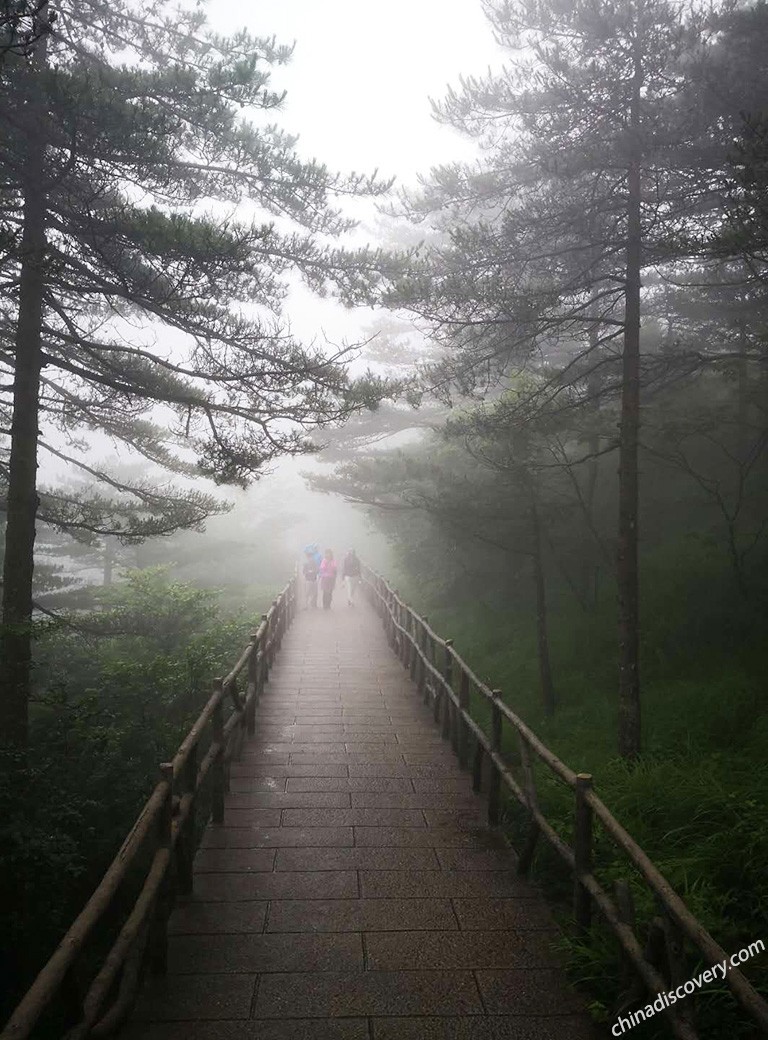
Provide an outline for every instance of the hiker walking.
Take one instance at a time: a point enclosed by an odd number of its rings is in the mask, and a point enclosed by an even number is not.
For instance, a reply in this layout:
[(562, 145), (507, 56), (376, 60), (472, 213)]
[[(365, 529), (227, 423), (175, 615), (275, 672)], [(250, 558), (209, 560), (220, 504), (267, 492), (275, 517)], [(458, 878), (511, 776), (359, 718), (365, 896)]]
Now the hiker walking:
[(324, 609), (330, 609), (334, 587), (335, 587), (337, 575), (337, 564), (331, 549), (326, 549), (323, 560), (320, 565), (319, 575), (322, 594), (322, 605)]
[(305, 548), (305, 558), (302, 570), (304, 580), (305, 596), (305, 604), (307, 608), (317, 608), (317, 592), (319, 567), (312, 547)]
[(357, 589), (360, 582), (361, 572), (361, 568), (360, 561), (354, 549), (349, 549), (344, 558), (342, 565), (342, 577), (346, 587), (348, 606), (354, 606), (355, 602)]

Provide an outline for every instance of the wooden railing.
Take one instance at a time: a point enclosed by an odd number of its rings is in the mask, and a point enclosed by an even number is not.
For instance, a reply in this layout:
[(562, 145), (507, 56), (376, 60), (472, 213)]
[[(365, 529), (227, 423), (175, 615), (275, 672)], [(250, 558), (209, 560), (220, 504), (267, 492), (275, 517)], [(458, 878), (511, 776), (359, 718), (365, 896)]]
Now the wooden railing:
[[(576, 927), (583, 936), (589, 931), (593, 907), (597, 907), (621, 946), (626, 974), (633, 973), (639, 987), (628, 993), (621, 1010), (624, 1015), (632, 1004), (642, 1004), (643, 987), (654, 996), (687, 982), (685, 940), (711, 965), (722, 964), (728, 956), (695, 917), (652, 862), (594, 791), (592, 775), (574, 772), (549, 750), (501, 698), (501, 691), (483, 684), (453, 648), (452, 640), (441, 638), (379, 575), (364, 566), (363, 579), (371, 601), (382, 618), (388, 641), (413, 679), (425, 701), (434, 705), (434, 717), (465, 768), (471, 764), (474, 790), (488, 789), (488, 823), (496, 826), (501, 820), (502, 784), (526, 811), (530, 829), (518, 858), (518, 873), (528, 875), (538, 840), (543, 835), (573, 875), (573, 913)], [(626, 881), (617, 882), (612, 896), (601, 884), (593, 869), (593, 828), (596, 820), (635, 868), (651, 892), (658, 912), (651, 921), (644, 947), (638, 938), (631, 889)], [(533, 760), (537, 759), (574, 794), (573, 844), (569, 844), (544, 816), (539, 805)], [(768, 1033), (768, 1005), (737, 967), (730, 967), (725, 977), (736, 1000), (759, 1026)], [(694, 1002), (688, 998), (663, 1011), (675, 1036), (683, 1040), (700, 1040), (693, 1021)], [(472, 691), (490, 708), (491, 724), (489, 734), (469, 715)], [(520, 759), (512, 765), (502, 754), (505, 724), (516, 735)]]
[[(214, 680), (212, 694), (171, 761), (160, 765), (160, 779), (104, 877), (11, 1017), (0, 1036), (0, 1040), (25, 1040), (32, 1032), (65, 983), (79, 956), (85, 953), (96, 926), (115, 905), (122, 883), (140, 871), (144, 874), (139, 894), (81, 1003), (81, 1020), (66, 1033), (65, 1040), (108, 1036), (119, 1026), (131, 1008), (145, 967), (160, 975), (166, 970), (167, 923), (177, 891), (192, 892), (193, 864), (198, 830), (196, 812), (202, 796), (210, 797), (212, 821), (223, 823), (225, 793), (229, 785), (229, 763), (240, 754), (245, 736), (255, 732), (255, 709), (284, 634), (296, 612), (297, 580), (294, 576), (278, 596), (227, 677)], [(237, 691), (245, 671), (245, 695)], [(232, 712), (225, 718), (225, 705), (231, 700)]]

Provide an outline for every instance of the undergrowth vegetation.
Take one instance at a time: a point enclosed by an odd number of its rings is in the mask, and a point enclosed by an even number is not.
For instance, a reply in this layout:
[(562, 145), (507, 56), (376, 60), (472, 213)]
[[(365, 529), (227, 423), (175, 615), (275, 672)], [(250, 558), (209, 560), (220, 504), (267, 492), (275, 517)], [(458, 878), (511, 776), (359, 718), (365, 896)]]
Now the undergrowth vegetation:
[[(698, 538), (689, 537), (644, 558), (642, 650), (644, 702), (642, 758), (633, 766), (616, 755), (616, 676), (612, 646), (613, 590), (606, 586), (591, 613), (562, 598), (550, 615), (550, 652), (558, 703), (554, 716), (547, 717), (540, 702), (536, 636), (530, 610), (511, 609), (503, 597), (446, 600), (442, 588), (399, 586), (441, 635), (454, 637), (456, 649), (489, 687), (502, 689), (505, 702), (575, 771), (592, 773), (597, 793), (729, 955), (763, 936), (768, 909), (768, 825), (764, 808), (768, 802), (768, 702), (764, 696), (768, 661), (764, 611), (742, 597), (729, 571)], [(573, 978), (586, 988), (595, 1017), (613, 1023), (622, 1000), (621, 969), (617, 943), (598, 919), (588, 943), (578, 940), (569, 924), (572, 879), (545, 841), (540, 841), (533, 873), (557, 904), (564, 932), (562, 943)], [(596, 822), (594, 861), (597, 875), (610, 892), (617, 879), (630, 881), (642, 940), (656, 907), (643, 881)], [(697, 997), (697, 1021), (704, 1036), (752, 1037), (755, 1028), (735, 1003), (724, 983), (706, 987)], [(570, 841), (573, 826), (573, 794), (539, 764), (536, 773), (542, 810), (561, 834)], [(519, 846), (526, 833), (525, 814), (515, 802), (506, 806), (505, 822), (513, 843)], [(768, 993), (768, 965), (765, 955), (743, 966), (746, 976), (764, 993)], [(647, 1040), (671, 1035), (661, 1015), (632, 1031)], [(490, 718), (485, 704), (475, 699), (472, 712), (488, 728)], [(506, 728), (506, 755), (515, 762), (517, 748)], [(690, 958), (687, 978), (707, 966)], [(638, 995), (627, 1007), (643, 1006)]]
[(158, 779), (158, 763), (170, 759), (210, 694), (212, 677), (226, 673), (234, 663), (262, 611), (267, 609), (275, 590), (266, 588), (254, 614), (224, 614), (213, 591), (174, 582), (163, 568), (129, 572), (125, 581), (100, 591), (100, 609), (73, 616), (68, 623), (43, 624), (36, 639), (35, 688), (29, 756), (26, 764), (6, 762), (0, 774), (0, 891), (5, 895), (0, 953), (4, 1017), (44, 963), (100, 879)]

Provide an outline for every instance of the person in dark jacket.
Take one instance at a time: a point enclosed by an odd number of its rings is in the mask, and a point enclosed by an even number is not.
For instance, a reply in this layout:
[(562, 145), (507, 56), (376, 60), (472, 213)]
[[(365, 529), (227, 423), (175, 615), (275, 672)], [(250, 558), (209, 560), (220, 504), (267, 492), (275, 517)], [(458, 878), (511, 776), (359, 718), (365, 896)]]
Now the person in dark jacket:
[(331, 549), (326, 549), (324, 557), (321, 563), (319, 572), (322, 595), (322, 604), (324, 609), (330, 609), (332, 600), (333, 591), (336, 583), (337, 573), (337, 564)]

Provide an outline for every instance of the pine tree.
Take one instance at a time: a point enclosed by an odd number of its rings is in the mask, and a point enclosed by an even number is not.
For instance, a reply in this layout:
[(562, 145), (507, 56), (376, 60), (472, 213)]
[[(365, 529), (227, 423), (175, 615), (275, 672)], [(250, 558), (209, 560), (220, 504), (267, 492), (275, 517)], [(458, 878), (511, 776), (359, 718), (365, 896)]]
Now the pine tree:
[[(81, 466), (77, 440), (88, 430), (99, 430), (161, 466), (227, 483), (245, 484), (280, 454), (312, 451), (308, 432), (378, 400), (383, 388), (380, 379), (349, 380), (343, 361), (296, 342), (281, 316), (286, 273), (296, 270), (315, 291), (364, 292), (377, 275), (380, 257), (368, 250), (350, 252), (332, 242), (352, 225), (332, 202), (343, 194), (378, 193), (388, 187), (371, 178), (334, 176), (320, 163), (300, 159), (293, 139), (268, 120), (282, 97), (269, 89), (269, 67), (289, 60), (290, 50), (244, 31), (226, 39), (208, 30), (200, 4), (186, 10), (164, 3), (60, 0), (54, 12), (42, 3), (34, 16), (32, 57), (9, 48), (0, 67), (0, 171), (0, 347), (3, 369), (14, 379), (7, 410), (10, 447), (3, 463), (8, 487), (0, 697), (0, 731), (19, 747), (26, 742), (38, 445), (50, 446)], [(52, 522), (110, 530), (81, 502), (64, 501)], [(138, 508), (127, 534), (139, 534), (147, 517)], [(51, 442), (57, 430), (66, 436), (63, 449)], [(190, 511), (199, 517), (201, 500)]]
[[(551, 0), (487, 0), (485, 8), (500, 42), (511, 51), (511, 60), (501, 73), (467, 79), (436, 108), (437, 117), (478, 139), (485, 153), (476, 167), (456, 166), (434, 170), (419, 196), (407, 200), (407, 211), (418, 219), (430, 218), (451, 237), (447, 246), (430, 251), (410, 279), (396, 285), (388, 302), (410, 308), (432, 324), (448, 355), (435, 377), (466, 392), (497, 393), (522, 365), (548, 368), (552, 378), (535, 392), (542, 402), (560, 397), (568, 408), (592, 409), (616, 395), (620, 397), (618, 523), (619, 751), (630, 759), (640, 752), (638, 521), (638, 465), (641, 381), (656, 361), (641, 354), (642, 279), (645, 271), (678, 262), (696, 251), (701, 221), (713, 210), (721, 165), (699, 162), (704, 151), (722, 163), (725, 151), (714, 121), (687, 89), (686, 71), (708, 41), (707, 19), (666, 0), (578, 0), (566, 4)], [(593, 444), (588, 457), (612, 447)]]

